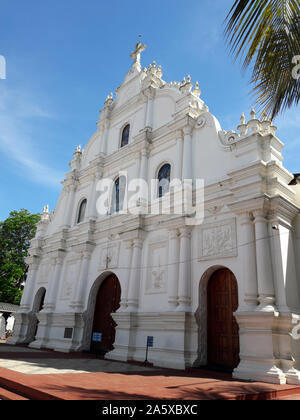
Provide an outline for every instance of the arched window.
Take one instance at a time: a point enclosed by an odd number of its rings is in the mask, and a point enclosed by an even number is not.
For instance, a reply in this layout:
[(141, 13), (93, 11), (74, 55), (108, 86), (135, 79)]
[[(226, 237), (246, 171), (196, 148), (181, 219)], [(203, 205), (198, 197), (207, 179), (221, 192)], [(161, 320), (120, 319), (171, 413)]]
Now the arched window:
[(121, 148), (127, 145), (128, 145), (129, 141), (130, 127), (129, 123), (128, 125), (126, 125), (124, 129), (123, 128), (121, 143)]
[(88, 200), (84, 199), (81, 204), (79, 209), (77, 221), (78, 224), (83, 222), (85, 218), (85, 214), (87, 205), (87, 201)]
[(171, 167), (171, 165), (169, 164), (164, 164), (160, 169), (158, 173), (158, 197), (160, 198), (164, 196), (165, 194), (169, 192), (170, 188)]
[(113, 190), (112, 195), (111, 209), (111, 213), (118, 213), (123, 210), (124, 205), (124, 201), (126, 190), (126, 185), (127, 181), (125, 176), (121, 176), (115, 181)]

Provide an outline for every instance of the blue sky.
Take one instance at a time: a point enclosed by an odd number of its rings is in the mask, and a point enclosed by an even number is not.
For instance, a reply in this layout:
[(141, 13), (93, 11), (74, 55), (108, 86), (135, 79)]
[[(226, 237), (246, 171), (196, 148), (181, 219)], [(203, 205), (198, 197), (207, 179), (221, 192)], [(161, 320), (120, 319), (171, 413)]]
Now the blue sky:
[[(199, 80), (203, 98), (224, 129), (236, 129), (242, 110), (249, 115), (253, 99), (250, 94), (249, 74), (243, 74), (226, 49), (223, 35), (224, 19), (234, 0), (191, 0), (187, 2), (176, 0), (153, 0), (149, 2), (133, 0), (0, 0), (1, 14), (0, 39), (0, 55), (5, 56), (7, 64), (7, 80), (0, 80), (0, 162), (2, 183), (0, 189), (0, 221), (9, 215), (10, 210), (26, 208), (33, 212), (39, 212), (46, 203), (53, 211), (62, 188), (60, 184), (69, 168), (68, 164), (77, 145), (84, 146), (95, 130), (99, 114), (107, 94), (119, 86), (131, 65), (130, 54), (140, 33), (148, 47), (142, 58), (142, 65), (147, 66), (154, 60), (163, 66), (165, 81), (181, 80), (190, 73), (193, 81)], [(285, 144), (285, 165), (291, 172), (299, 172), (300, 126), (299, 108), (290, 110), (277, 119), (278, 135)]]

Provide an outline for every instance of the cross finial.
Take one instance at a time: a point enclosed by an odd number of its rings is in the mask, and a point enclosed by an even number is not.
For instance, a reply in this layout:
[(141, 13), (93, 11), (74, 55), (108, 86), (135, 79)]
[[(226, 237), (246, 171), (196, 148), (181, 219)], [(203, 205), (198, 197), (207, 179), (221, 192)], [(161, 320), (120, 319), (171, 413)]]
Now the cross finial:
[(134, 62), (132, 66), (132, 69), (136, 69), (139, 71), (141, 71), (141, 53), (146, 50), (146, 45), (141, 43), (142, 42), (138, 42), (136, 45), (135, 49), (130, 55), (131, 58), (133, 58)]

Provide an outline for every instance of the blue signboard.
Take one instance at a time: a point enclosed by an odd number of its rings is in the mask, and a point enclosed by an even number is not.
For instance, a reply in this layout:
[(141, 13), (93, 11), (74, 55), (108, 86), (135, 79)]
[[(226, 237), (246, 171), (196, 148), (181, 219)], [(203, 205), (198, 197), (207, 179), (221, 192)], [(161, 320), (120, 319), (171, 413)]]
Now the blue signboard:
[(154, 337), (152, 336), (148, 336), (147, 339), (147, 347), (153, 347), (154, 343)]
[(93, 342), (97, 342), (101, 343), (102, 341), (102, 334), (100, 333), (93, 333), (92, 340)]

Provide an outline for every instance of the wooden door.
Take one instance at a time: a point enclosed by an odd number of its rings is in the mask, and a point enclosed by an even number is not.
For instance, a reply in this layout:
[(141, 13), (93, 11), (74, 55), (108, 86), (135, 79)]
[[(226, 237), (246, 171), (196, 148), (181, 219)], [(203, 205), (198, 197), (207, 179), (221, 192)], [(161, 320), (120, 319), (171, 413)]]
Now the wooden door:
[(96, 302), (93, 326), (93, 333), (102, 333), (102, 343), (94, 343), (92, 337), (91, 351), (104, 354), (112, 350), (115, 339), (115, 332), (116, 324), (111, 315), (118, 310), (120, 306), (121, 290), (120, 283), (115, 275), (110, 275), (103, 283), (99, 289)]
[(232, 272), (226, 269), (216, 271), (209, 282), (208, 289), (208, 365), (213, 368), (219, 368), (230, 371), (237, 367), (239, 363), (239, 330), (238, 325), (233, 314), (238, 308), (238, 291), (237, 282)]

